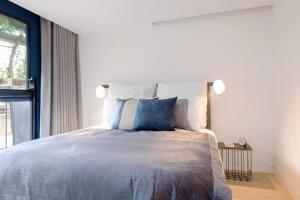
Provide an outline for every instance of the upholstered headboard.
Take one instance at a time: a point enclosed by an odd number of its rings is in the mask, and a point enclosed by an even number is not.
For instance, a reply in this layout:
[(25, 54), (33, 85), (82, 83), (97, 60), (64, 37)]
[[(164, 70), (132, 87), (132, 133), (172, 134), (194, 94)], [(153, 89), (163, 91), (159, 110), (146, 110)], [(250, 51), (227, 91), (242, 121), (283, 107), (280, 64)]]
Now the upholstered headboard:
[(210, 100), (211, 93), (211, 89), (213, 85), (213, 82), (208, 82), (207, 85), (207, 124), (206, 128), (209, 129), (211, 129), (211, 98)]
[[(206, 128), (209, 129), (211, 129), (211, 102), (210, 98), (211, 94), (211, 90), (213, 83), (214, 82), (208, 82), (207, 85), (208, 83), (207, 88), (207, 124)], [(109, 87), (109, 85), (103, 85), (104, 88), (108, 89)]]

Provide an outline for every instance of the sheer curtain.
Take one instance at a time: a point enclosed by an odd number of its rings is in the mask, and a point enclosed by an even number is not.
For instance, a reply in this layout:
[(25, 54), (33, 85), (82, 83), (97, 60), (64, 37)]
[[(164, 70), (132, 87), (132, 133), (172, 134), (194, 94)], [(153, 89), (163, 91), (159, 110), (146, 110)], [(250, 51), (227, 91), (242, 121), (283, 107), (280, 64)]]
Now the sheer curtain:
[(42, 137), (58, 134), (75, 130), (81, 128), (81, 124), (80, 77), (78, 54), (78, 36), (74, 33), (56, 24), (45, 19), (41, 18), (41, 46), (42, 50), (41, 83), (41, 104), (40, 135)]

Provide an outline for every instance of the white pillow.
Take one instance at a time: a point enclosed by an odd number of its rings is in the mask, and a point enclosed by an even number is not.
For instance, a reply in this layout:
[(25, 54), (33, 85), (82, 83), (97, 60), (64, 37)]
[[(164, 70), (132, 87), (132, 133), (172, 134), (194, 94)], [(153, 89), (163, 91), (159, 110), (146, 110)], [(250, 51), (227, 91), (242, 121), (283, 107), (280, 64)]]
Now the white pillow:
[(197, 131), (203, 128), (206, 128), (207, 124), (207, 82), (185, 82), (183, 83), (158, 83), (157, 96), (160, 98), (167, 98), (178, 97), (178, 99), (188, 99), (188, 123), (191, 130)]
[(156, 84), (131, 84), (113, 83), (109, 83), (109, 92), (108, 97), (111, 98), (129, 99), (130, 98), (138, 99), (142, 98), (146, 99), (147, 98), (153, 98), (155, 95), (156, 88)]
[(117, 101), (112, 99), (104, 99), (103, 109), (102, 118), (101, 128), (106, 129), (112, 129), (113, 124), (116, 119), (118, 116), (120, 108)]

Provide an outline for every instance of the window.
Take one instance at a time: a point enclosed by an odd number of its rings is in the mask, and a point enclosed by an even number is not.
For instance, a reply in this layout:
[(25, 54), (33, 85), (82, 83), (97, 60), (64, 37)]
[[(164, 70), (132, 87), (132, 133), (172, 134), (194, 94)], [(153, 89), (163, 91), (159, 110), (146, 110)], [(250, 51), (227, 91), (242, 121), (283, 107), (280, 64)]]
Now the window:
[(20, 98), (20, 93), (13, 94), (10, 90), (24, 90), (28, 89), (29, 84), (27, 84), (28, 67), (27, 62), (27, 24), (6, 15), (0, 13), (0, 89), (8, 98), (4, 101), (0, 101), (0, 149), (6, 148), (19, 143), (30, 140), (32, 135), (32, 107), (31, 103), (32, 99), (24, 99), (20, 101), (16, 101), (15, 98)]
[[(41, 62), (40, 47), (40, 17), (8, 1), (0, 1), (0, 149), (6, 148), (26, 141), (34, 139), (39, 137), (39, 110), (40, 88), (40, 66)], [(29, 82), (29, 78), (34, 81)]]
[(26, 85), (27, 73), (27, 25), (20, 21), (0, 13), (0, 89), (25, 89), (27, 84)]

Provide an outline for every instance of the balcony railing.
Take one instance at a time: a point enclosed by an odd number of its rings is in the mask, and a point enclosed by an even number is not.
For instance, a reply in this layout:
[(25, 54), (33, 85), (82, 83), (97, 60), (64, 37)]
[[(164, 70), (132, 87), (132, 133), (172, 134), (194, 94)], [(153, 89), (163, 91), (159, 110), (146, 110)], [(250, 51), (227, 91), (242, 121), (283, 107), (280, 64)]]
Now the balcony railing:
[(0, 149), (3, 149), (9, 147), (13, 145), (13, 137), (12, 128), (11, 111), (11, 107), (9, 102), (0, 102)]

